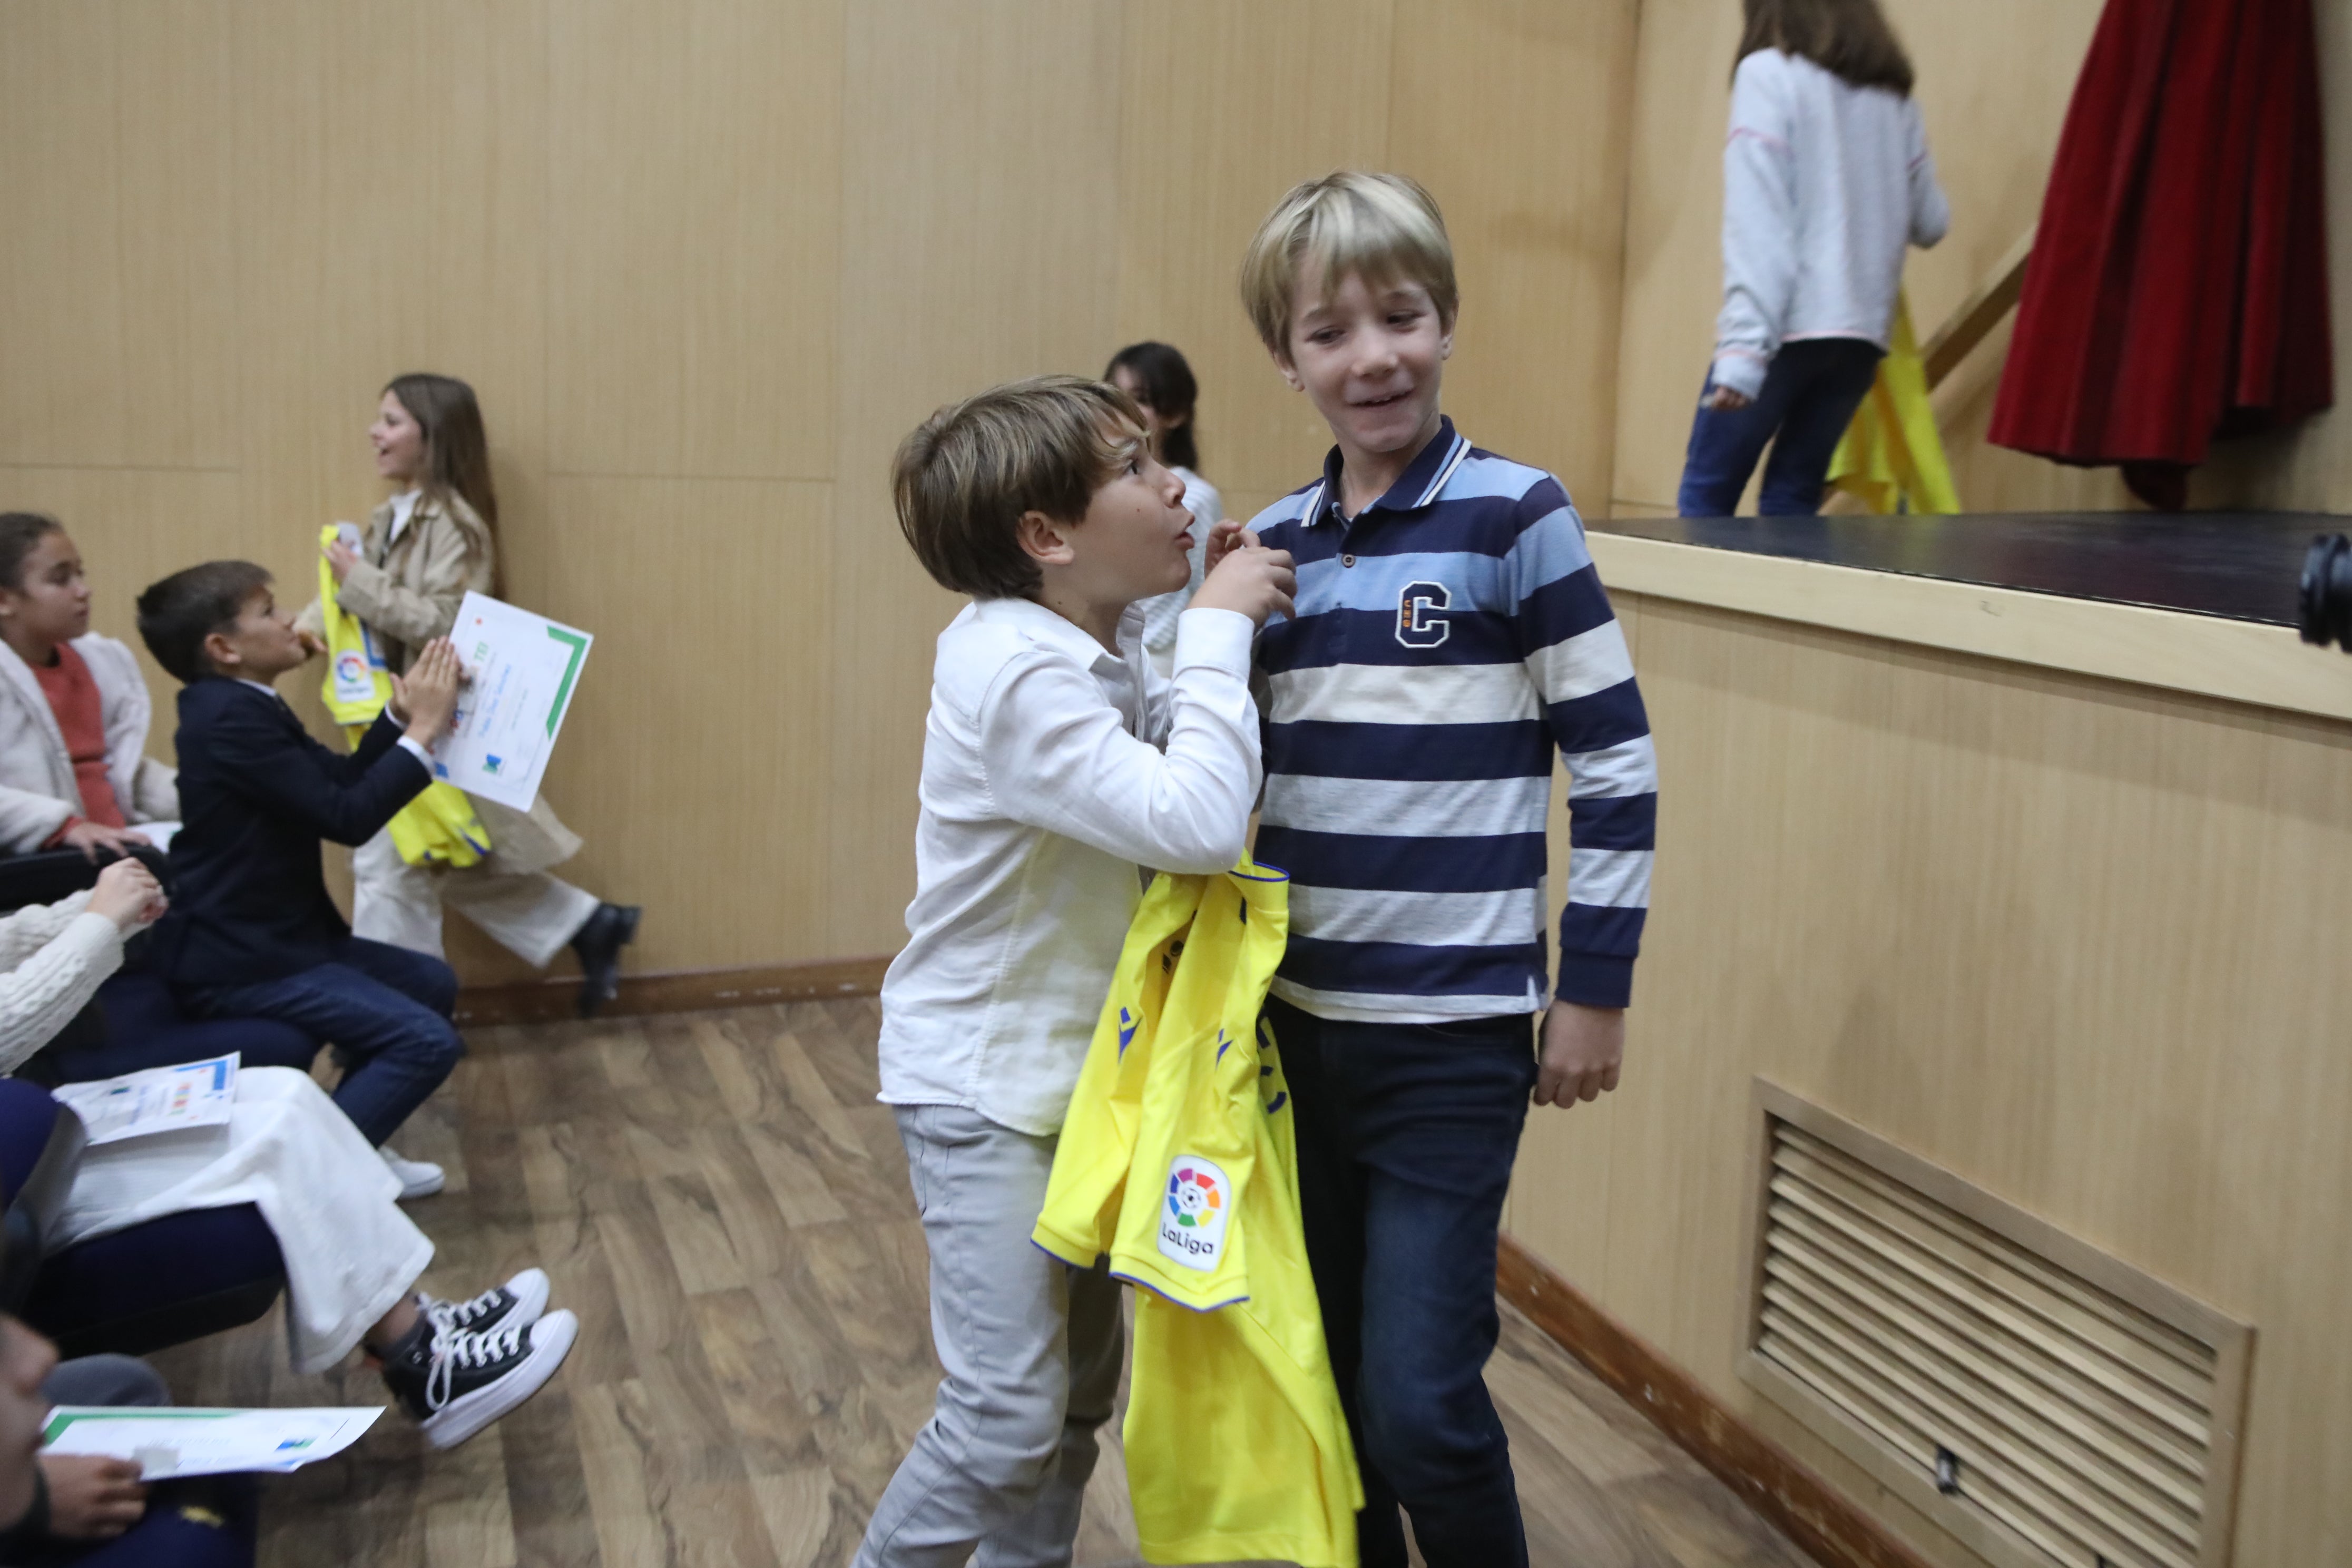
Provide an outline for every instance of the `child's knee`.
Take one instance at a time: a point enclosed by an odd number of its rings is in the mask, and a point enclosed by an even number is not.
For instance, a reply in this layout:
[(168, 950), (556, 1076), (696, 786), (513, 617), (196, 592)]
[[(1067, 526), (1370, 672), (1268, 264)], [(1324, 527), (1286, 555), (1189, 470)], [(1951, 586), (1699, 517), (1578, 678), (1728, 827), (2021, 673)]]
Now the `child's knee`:
[(452, 1016), (460, 985), (453, 967), (443, 960), (420, 955), (419, 988), (416, 999), (446, 1020)]
[(415, 1061), (446, 1076), (466, 1055), (466, 1047), (462, 1037), (445, 1017), (436, 1017), (428, 1028), (421, 1020), (414, 1034), (410, 1054)]
[(1360, 1394), (1365, 1457), (1405, 1501), (1444, 1493), (1485, 1472), (1503, 1446), (1503, 1433), (1481, 1384), (1475, 1393), (1409, 1379), (1367, 1377)]

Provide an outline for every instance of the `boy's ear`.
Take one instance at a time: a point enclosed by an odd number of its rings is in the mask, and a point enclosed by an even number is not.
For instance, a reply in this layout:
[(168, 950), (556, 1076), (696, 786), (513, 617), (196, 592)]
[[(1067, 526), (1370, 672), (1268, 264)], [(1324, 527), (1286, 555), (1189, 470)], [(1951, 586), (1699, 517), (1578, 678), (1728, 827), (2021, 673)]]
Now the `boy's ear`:
[(1278, 372), (1293, 391), (1304, 391), (1304, 382), (1290, 355), (1284, 350), (1270, 350), (1270, 357)]
[(219, 631), (208, 633), (201, 646), (202, 654), (205, 659), (216, 671), (232, 674), (241, 664), (241, 658), (226, 636)]
[(1074, 558), (1074, 552), (1067, 537), (1071, 525), (1053, 519), (1036, 509), (1023, 512), (1016, 525), (1016, 537), (1024, 552), (1042, 565), (1068, 565)]

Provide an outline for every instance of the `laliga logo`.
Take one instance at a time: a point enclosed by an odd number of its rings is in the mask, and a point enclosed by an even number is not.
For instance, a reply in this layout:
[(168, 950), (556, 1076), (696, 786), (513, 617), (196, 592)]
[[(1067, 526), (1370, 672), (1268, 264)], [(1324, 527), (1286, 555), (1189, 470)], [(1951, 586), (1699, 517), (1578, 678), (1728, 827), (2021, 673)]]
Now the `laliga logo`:
[(1158, 1232), (1160, 1253), (1180, 1265), (1203, 1272), (1214, 1270), (1220, 1256), (1231, 1206), (1232, 1184), (1223, 1172), (1213, 1163), (1195, 1155), (1180, 1155), (1172, 1162)]
[(347, 650), (337, 657), (335, 674), (338, 680), (348, 682), (361, 681), (366, 678), (367, 669), (363, 656), (355, 650)]

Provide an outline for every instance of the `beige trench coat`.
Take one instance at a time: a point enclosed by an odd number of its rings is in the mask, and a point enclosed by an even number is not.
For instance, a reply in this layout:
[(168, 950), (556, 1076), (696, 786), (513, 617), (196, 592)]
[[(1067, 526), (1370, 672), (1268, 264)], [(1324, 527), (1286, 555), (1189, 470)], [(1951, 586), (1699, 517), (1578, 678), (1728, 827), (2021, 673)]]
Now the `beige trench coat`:
[[(338, 605), (371, 627), (390, 670), (404, 674), (420, 646), (450, 631), (466, 592), (491, 593), (494, 574), (494, 545), (487, 528), (462, 497), (441, 498), (423, 494), (397, 540), (385, 542), (394, 513), (388, 500), (373, 512), (362, 542), (362, 560), (349, 572), (337, 595)], [(513, 873), (543, 870), (573, 856), (583, 841), (558, 819), (541, 795), (525, 814), (482, 797), (469, 797), (490, 837), (494, 868)], [(298, 627), (317, 635), (323, 627), (322, 609), (315, 600), (298, 620)]]

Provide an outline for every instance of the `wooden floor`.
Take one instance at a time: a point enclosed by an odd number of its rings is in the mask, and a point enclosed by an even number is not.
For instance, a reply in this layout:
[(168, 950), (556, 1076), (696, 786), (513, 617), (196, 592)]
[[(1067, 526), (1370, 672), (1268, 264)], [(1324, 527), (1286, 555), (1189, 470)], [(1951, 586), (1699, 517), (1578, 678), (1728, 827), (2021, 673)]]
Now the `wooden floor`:
[[(848, 1563), (869, 1509), (929, 1407), (936, 1373), (929, 1347), (923, 1249), (890, 1113), (874, 1101), (876, 1004), (850, 1000), (638, 1019), (475, 1031), (472, 1057), (397, 1141), (404, 1152), (448, 1166), (449, 1191), (410, 1208), (440, 1249), (425, 1284), (443, 1296), (466, 1296), (532, 1262), (551, 1274), (554, 1302), (580, 1315), (581, 1337), (565, 1369), (533, 1402), (459, 1450), (435, 1455), (393, 1414), (348, 1455), (267, 1484), (263, 1563), (276, 1568), (562, 1568)], [(1510, 1427), (1534, 1562), (1540, 1568), (1801, 1568), (1804, 1558), (1633, 1410), (1513, 1312), (1488, 1378)], [(293, 1375), (276, 1313), (260, 1324), (156, 1358), (183, 1404), (383, 1404), (382, 1385), (357, 1365), (319, 1379)], [(1076, 1560), (1091, 1566), (1133, 1563), (1135, 1548), (1115, 1434), (1108, 1434)]]

